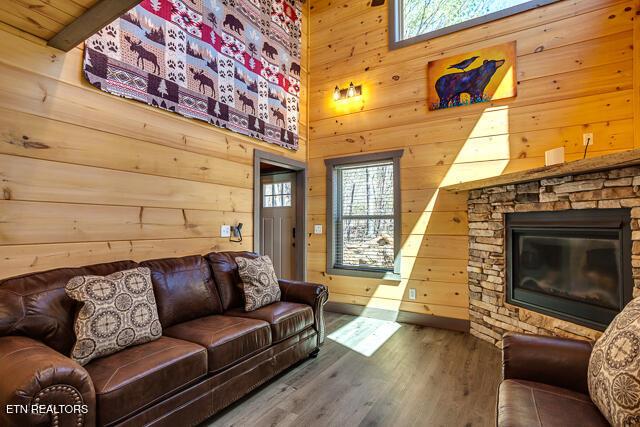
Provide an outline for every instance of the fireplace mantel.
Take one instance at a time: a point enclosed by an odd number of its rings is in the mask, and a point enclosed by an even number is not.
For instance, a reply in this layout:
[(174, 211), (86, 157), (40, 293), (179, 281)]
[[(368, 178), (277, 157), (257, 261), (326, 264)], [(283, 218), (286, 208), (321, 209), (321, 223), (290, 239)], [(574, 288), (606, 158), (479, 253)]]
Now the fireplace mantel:
[(640, 149), (635, 149), (603, 156), (579, 160), (556, 165), (543, 167), (516, 172), (494, 177), (461, 183), (443, 187), (443, 189), (450, 191), (464, 191), (504, 185), (513, 184), (518, 184), (548, 178), (560, 177), (570, 175), (581, 174), (631, 166), (640, 165)]

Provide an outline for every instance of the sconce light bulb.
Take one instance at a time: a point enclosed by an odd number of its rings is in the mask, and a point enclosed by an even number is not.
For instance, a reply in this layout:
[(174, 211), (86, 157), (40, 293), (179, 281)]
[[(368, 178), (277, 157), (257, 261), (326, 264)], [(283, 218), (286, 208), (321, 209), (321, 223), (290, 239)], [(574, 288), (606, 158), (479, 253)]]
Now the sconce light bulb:
[(347, 97), (352, 98), (350, 97), (354, 97), (356, 93), (354, 84), (351, 82), (348, 89), (347, 93)]
[(334, 101), (338, 101), (339, 100), (341, 96), (340, 89), (337, 85), (334, 90), (333, 97)]

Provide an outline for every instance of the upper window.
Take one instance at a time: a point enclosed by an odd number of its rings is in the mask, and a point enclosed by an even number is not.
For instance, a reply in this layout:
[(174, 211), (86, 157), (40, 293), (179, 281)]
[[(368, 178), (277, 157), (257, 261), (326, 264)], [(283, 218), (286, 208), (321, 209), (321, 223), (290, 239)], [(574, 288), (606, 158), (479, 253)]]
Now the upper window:
[(280, 183), (263, 184), (263, 207), (267, 208), (278, 207), (291, 207), (291, 182), (284, 182)]
[(390, 46), (394, 48), (433, 38), (502, 18), (528, 10), (556, 2), (561, 0), (416, 0), (393, 0), (391, 5), (390, 34)]
[(328, 271), (334, 274), (348, 274), (381, 277), (387, 273), (399, 273), (400, 205), (399, 182), (399, 160), (402, 150), (389, 153), (382, 153), (327, 160), (328, 185), (331, 190), (327, 198), (328, 224)]

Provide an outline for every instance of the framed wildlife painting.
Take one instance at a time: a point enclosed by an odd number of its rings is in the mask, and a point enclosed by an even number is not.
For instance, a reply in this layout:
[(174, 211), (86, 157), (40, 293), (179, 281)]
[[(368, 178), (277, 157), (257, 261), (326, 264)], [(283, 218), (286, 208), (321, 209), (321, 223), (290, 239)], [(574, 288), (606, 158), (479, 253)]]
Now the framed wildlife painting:
[(462, 54), (428, 62), (428, 100), (429, 110), (436, 110), (492, 101), (516, 96), (517, 87), (516, 72), (516, 41), (477, 50)]

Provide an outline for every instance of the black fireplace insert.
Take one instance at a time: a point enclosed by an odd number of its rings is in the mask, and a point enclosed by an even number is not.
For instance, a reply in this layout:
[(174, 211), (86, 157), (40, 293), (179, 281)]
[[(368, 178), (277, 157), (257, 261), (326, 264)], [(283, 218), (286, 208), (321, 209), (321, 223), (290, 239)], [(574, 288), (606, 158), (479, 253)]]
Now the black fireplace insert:
[(562, 211), (513, 213), (506, 215), (506, 228), (507, 284), (506, 299), (509, 303), (597, 329), (604, 330), (612, 320), (632, 298), (633, 283), (631, 269), (630, 209), (587, 209)]

